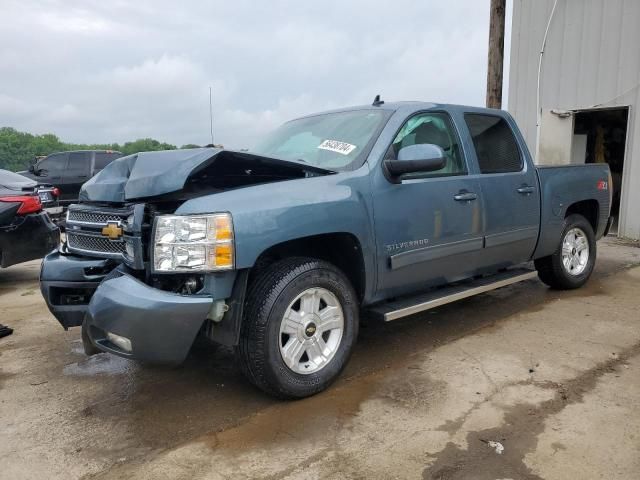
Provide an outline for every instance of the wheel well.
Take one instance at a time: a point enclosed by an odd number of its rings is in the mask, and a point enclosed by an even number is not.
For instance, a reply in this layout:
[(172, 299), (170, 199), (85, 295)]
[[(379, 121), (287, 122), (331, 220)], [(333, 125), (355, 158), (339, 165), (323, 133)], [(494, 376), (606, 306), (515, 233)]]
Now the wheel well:
[(361, 301), (364, 297), (365, 291), (365, 266), (361, 246), (357, 238), (349, 233), (344, 232), (338, 233), (324, 234), (300, 238), (288, 241), (272, 246), (261, 254), (256, 261), (249, 278), (250, 283), (257, 273), (275, 261), (289, 257), (298, 256), (311, 257), (324, 260), (336, 266), (347, 276)]
[(590, 223), (593, 229), (594, 233), (597, 233), (599, 216), (599, 205), (596, 200), (590, 199), (592, 200), (586, 200), (574, 203), (568, 207), (565, 214), (565, 218), (572, 214), (579, 214), (586, 218)]

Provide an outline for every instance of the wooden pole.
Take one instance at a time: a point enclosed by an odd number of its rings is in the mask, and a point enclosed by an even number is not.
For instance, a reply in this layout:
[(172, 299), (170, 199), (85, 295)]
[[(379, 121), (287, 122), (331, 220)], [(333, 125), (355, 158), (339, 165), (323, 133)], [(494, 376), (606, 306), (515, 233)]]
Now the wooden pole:
[(506, 0), (491, 0), (490, 11), (490, 23), (489, 36), (488, 59), (486, 106), (489, 108), (502, 108), (502, 102), (503, 64), (504, 50), (505, 20)]

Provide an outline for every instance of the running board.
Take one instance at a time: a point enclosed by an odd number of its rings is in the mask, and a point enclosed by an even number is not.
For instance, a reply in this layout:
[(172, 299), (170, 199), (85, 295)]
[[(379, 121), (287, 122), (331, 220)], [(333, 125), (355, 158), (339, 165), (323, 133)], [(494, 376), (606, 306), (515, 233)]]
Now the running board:
[(369, 311), (375, 316), (381, 318), (385, 321), (390, 321), (431, 309), (466, 298), (536, 277), (538, 272), (527, 269), (520, 268), (502, 272), (480, 279), (461, 282), (412, 297), (400, 299), (372, 307)]

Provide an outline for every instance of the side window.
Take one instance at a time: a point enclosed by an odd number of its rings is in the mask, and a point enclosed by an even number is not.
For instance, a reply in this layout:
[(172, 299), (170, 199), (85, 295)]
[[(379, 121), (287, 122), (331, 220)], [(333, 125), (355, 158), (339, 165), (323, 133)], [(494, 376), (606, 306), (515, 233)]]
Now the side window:
[(42, 160), (36, 165), (38, 169), (46, 172), (48, 176), (55, 175), (59, 175), (66, 167), (67, 157), (67, 153), (61, 153), (59, 154), (53, 154), (48, 156)]
[(439, 170), (431, 172), (404, 176), (405, 179), (467, 174), (466, 166), (457, 135), (452, 126), (450, 118), (444, 113), (433, 112), (416, 115), (408, 119), (396, 136), (385, 156), (386, 159), (396, 159), (399, 151), (405, 147), (418, 144), (434, 144), (442, 148), (445, 154), (446, 160), (445, 166)]
[(91, 152), (70, 152), (69, 155), (68, 170), (75, 172), (82, 172), (88, 170)]
[(120, 155), (116, 153), (102, 152), (95, 152), (95, 169), (100, 170), (107, 166), (110, 163), (120, 157)]
[(514, 135), (510, 127), (502, 117), (482, 114), (465, 114), (465, 120), (471, 134), (481, 173), (485, 174), (496, 173), (519, 172), (523, 167), (523, 161)]

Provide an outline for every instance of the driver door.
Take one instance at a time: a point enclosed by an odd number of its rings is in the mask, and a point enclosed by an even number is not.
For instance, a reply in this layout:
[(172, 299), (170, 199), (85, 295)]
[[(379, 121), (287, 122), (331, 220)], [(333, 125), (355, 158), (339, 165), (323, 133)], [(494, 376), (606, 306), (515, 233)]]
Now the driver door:
[(441, 170), (405, 175), (396, 184), (384, 173), (376, 174), (373, 195), (378, 265), (378, 296), (387, 297), (410, 293), (432, 286), (458, 280), (474, 274), (483, 245), (481, 218), (482, 200), (477, 180), (468, 175), (468, 168), (458, 135), (448, 114), (443, 112), (424, 112), (410, 117), (399, 131), (385, 155), (385, 159), (397, 159), (399, 151), (405, 147), (418, 144), (435, 144), (444, 150), (446, 158), (445, 166)]

